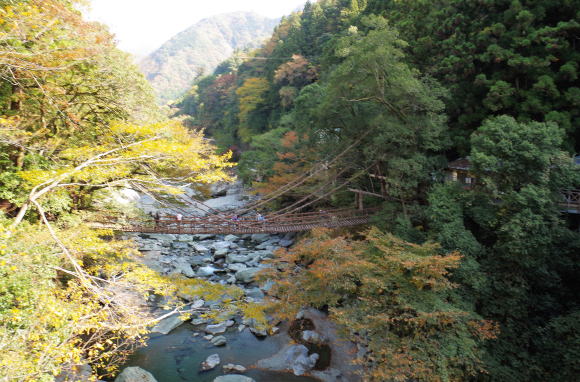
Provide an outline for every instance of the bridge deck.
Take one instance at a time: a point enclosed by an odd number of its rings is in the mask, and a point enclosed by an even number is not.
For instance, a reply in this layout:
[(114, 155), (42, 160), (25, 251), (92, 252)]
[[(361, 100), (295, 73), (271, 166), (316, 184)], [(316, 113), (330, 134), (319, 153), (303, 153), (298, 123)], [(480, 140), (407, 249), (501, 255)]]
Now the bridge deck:
[(189, 217), (178, 220), (174, 217), (162, 217), (156, 221), (140, 222), (134, 225), (118, 224), (112, 219), (97, 225), (97, 227), (126, 232), (179, 234), (241, 234), (264, 233), (279, 233), (305, 231), (320, 227), (335, 228), (360, 225), (369, 223), (371, 216), (377, 209), (356, 210), (344, 209), (342, 210), (334, 210), (276, 216), (266, 216), (266, 221), (258, 221), (254, 218), (235, 221), (223, 215), (215, 215), (207, 217)]

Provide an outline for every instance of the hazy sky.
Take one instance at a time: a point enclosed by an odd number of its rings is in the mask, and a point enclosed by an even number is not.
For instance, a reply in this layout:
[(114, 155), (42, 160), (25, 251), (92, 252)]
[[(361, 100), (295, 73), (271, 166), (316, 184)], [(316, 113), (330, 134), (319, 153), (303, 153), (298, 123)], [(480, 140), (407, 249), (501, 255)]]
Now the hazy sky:
[(99, 21), (109, 26), (111, 31), (116, 34), (120, 48), (137, 56), (142, 56), (154, 50), (171, 37), (202, 19), (217, 14), (236, 11), (253, 11), (268, 17), (279, 17), (288, 14), (306, 2), (306, 0), (91, 0), (91, 8), (88, 14), (90, 19)]

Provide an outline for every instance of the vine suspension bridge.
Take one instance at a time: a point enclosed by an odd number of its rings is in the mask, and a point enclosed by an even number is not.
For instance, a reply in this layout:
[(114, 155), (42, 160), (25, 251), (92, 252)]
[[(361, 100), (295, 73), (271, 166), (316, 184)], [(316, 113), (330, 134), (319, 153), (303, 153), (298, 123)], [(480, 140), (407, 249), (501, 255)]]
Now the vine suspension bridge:
[[(313, 212), (300, 212), (318, 201), (327, 197), (348, 186), (355, 179), (368, 174), (369, 169), (377, 164), (375, 163), (357, 172), (337, 185), (338, 178), (349, 169), (343, 168), (332, 177), (310, 193), (294, 203), (279, 210), (258, 218), (257, 209), (284, 195), (302, 185), (308, 180), (321, 173), (329, 171), (333, 167), (337, 167), (338, 160), (362, 141), (368, 131), (330, 161), (316, 166), (304, 174), (266, 195), (256, 202), (247, 205), (240, 209), (229, 211), (217, 211), (196, 200), (196, 204), (205, 206), (208, 210), (206, 216), (189, 216), (188, 211), (171, 216), (159, 216), (149, 220), (127, 223), (120, 223), (118, 219), (110, 218), (96, 224), (97, 227), (119, 231), (130, 232), (176, 234), (241, 234), (264, 233), (279, 233), (305, 231), (317, 228), (336, 228), (360, 225), (369, 223), (372, 215), (377, 212), (376, 208), (363, 208), (363, 194), (385, 197), (384, 192), (380, 194), (349, 189), (355, 192), (355, 208), (331, 209), (319, 209)], [(385, 190), (384, 184), (380, 190)]]
[(279, 233), (305, 231), (320, 227), (334, 228), (359, 225), (368, 223), (375, 209), (358, 210), (354, 209), (339, 209), (335, 210), (325, 210), (317, 212), (301, 213), (267, 217), (263, 220), (259, 221), (254, 218), (241, 218), (237, 220), (233, 220), (224, 215), (214, 215), (202, 217), (189, 217), (179, 220), (172, 217), (161, 217), (156, 221), (133, 225), (112, 224), (108, 223), (101, 227), (127, 232), (178, 234), (241, 234), (264, 233)]

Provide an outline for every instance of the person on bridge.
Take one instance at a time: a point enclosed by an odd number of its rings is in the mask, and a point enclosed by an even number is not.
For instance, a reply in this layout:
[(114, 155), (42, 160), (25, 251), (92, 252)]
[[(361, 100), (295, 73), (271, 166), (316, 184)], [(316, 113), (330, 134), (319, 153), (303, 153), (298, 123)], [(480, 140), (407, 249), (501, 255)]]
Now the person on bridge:
[(265, 226), (265, 223), (266, 219), (262, 214), (258, 213), (257, 214), (257, 221), (262, 223), (262, 230)]

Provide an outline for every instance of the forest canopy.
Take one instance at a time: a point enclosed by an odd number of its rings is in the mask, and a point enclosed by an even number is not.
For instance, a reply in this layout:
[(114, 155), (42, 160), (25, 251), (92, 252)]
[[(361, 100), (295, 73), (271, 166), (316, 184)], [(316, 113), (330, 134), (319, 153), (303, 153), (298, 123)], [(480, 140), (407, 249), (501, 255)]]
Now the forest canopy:
[[(241, 177), (268, 193), (303, 174), (328, 165), (327, 171), (291, 190), (276, 208), (319, 194), (319, 186), (349, 180), (349, 187), (376, 192), (378, 183), (382, 183), (383, 200), (365, 196), (365, 204), (382, 208), (372, 222), (385, 234), (418, 246), (440, 243), (433, 253), (448, 254), (458, 251), (462, 257), (447, 275), (455, 285), (448, 301), (464, 311), (489, 323), (498, 332), (477, 344), (475, 354), (481, 363), (462, 364), (463, 375), (429, 366), (428, 377), (416, 370), (393, 375), (382, 374), (388, 361), (378, 361), (369, 373), (379, 380), (471, 380), (492, 381), (555, 380), (572, 381), (580, 371), (573, 360), (578, 353), (578, 285), (579, 248), (578, 215), (565, 212), (562, 207), (566, 192), (580, 188), (580, 172), (576, 155), (580, 149), (578, 68), (579, 64), (579, 1), (444, 1), (322, 0), (307, 2), (302, 10), (283, 18), (270, 39), (242, 63), (200, 79), (185, 97), (174, 104), (176, 115), (186, 115), (190, 126), (209, 126), (208, 132), (221, 147), (238, 150)], [(348, 328), (371, 330), (369, 320), (377, 312), (366, 312), (360, 320), (354, 315), (364, 309), (357, 303), (368, 279), (393, 280), (393, 274), (378, 275), (368, 261), (377, 261), (359, 242), (374, 241), (368, 236), (353, 240), (317, 233), (283, 259), (301, 268), (303, 273), (288, 273), (280, 291), (292, 306), (307, 305), (330, 308), (331, 316)], [(334, 264), (331, 280), (320, 279), (320, 270), (331, 266), (320, 248), (339, 251), (339, 261), (360, 266), (357, 283), (343, 266)], [(343, 189), (314, 202), (311, 209), (353, 205), (353, 195)], [(439, 340), (438, 346), (465, 345), (465, 339)], [(332, 295), (328, 304), (318, 299), (315, 291), (323, 290)], [(457, 160), (467, 166), (458, 171), (447, 166)], [(392, 349), (383, 342), (374, 354)], [(377, 309), (392, 295), (388, 295), (372, 306)], [(328, 166), (337, 155), (342, 155), (338, 165)], [(449, 354), (446, 365), (460, 361)], [(291, 282), (313, 287), (298, 290)], [(407, 347), (404, 356), (418, 357)], [(424, 293), (416, 301), (430, 298)], [(371, 171), (374, 177), (360, 176)], [(457, 171), (466, 172), (459, 180)]]

